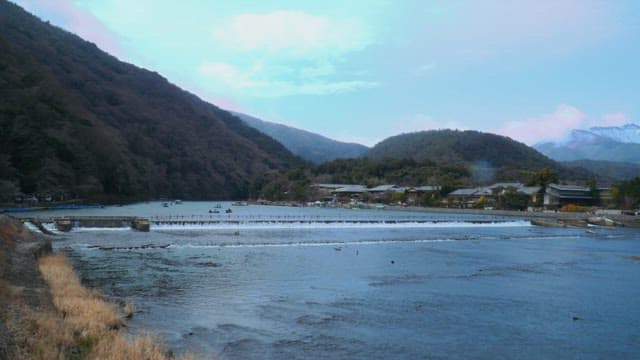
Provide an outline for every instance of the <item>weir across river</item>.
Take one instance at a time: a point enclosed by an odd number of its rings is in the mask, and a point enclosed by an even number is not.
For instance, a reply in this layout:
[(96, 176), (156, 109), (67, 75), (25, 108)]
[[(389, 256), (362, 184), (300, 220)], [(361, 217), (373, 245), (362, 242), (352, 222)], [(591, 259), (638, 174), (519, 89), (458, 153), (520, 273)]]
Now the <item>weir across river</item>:
[(501, 214), (494, 218), (485, 219), (479, 218), (471, 220), (467, 218), (458, 220), (455, 216), (448, 220), (427, 218), (417, 212), (407, 212), (405, 216), (388, 217), (383, 213), (375, 215), (360, 216), (356, 213), (346, 216), (345, 214), (329, 216), (301, 215), (258, 215), (236, 214), (218, 214), (170, 215), (143, 217), (129, 216), (78, 216), (42, 217), (21, 217), (23, 222), (32, 224), (45, 233), (50, 233), (51, 227), (47, 228), (46, 224), (54, 224), (56, 230), (64, 232), (70, 231), (74, 228), (130, 228), (137, 231), (148, 232), (151, 227), (161, 228), (180, 227), (253, 226), (302, 225), (355, 225), (411, 225), (428, 226), (434, 224), (457, 226), (461, 223), (470, 224), (498, 224), (516, 221), (531, 221), (533, 225), (559, 227), (586, 227), (590, 224), (605, 226), (621, 226), (640, 227), (639, 217), (613, 217), (614, 220), (597, 217), (591, 217), (587, 214), (558, 213), (554, 214), (544, 213), (519, 212), (515, 214)]
[[(383, 217), (375, 218), (350, 218), (315, 216), (262, 216), (250, 215), (239, 216), (227, 214), (197, 215), (157, 216), (145, 218), (130, 216), (75, 216), (53, 217), (25, 217), (20, 220), (24, 222), (32, 223), (41, 230), (48, 231), (42, 224), (54, 224), (58, 231), (67, 232), (75, 228), (129, 228), (133, 230), (147, 232), (153, 226), (169, 227), (174, 226), (207, 226), (252, 225), (299, 225), (322, 224), (352, 225), (417, 224), (429, 224), (448, 223), (452, 221), (427, 219), (419, 216), (409, 216), (401, 218), (391, 219)], [(500, 223), (504, 221), (478, 219), (464, 223), (485, 224)]]

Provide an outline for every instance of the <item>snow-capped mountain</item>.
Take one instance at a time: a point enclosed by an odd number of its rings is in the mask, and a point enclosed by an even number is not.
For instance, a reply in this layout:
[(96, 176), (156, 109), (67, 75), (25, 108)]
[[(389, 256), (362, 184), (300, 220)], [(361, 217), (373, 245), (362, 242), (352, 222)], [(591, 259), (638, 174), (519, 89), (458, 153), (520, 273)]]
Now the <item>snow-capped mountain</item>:
[(620, 162), (640, 163), (640, 126), (631, 123), (626, 125), (618, 127), (593, 127), (587, 130), (573, 130), (565, 141), (558, 142), (550, 142), (535, 144), (534, 148), (551, 158), (558, 161), (591, 160), (602, 160)]
[(615, 141), (626, 143), (640, 143), (640, 126), (630, 123), (623, 126), (617, 127), (593, 127), (588, 130), (590, 132), (597, 135), (608, 138)]

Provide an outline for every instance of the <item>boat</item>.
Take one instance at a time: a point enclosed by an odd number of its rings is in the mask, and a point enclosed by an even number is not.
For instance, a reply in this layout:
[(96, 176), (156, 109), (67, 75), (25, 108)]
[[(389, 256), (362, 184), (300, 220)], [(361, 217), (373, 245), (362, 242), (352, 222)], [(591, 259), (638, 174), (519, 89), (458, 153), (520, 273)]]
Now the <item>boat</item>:
[(180, 200), (175, 200), (174, 203), (175, 204), (177, 205), (182, 204), (182, 201)]
[(169, 207), (169, 204), (166, 202), (164, 202), (163, 205), (163, 207)]
[(225, 211), (225, 213), (230, 214), (228, 213), (232, 213), (232, 209), (231, 208), (227, 208)]
[(217, 204), (216, 203), (215, 208), (219, 209), (222, 208), (221, 204)]

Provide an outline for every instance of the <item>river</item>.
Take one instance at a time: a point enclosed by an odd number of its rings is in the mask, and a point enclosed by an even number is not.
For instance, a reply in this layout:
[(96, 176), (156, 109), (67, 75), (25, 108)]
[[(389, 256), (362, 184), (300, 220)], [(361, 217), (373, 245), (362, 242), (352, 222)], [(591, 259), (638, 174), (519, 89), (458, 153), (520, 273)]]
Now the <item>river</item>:
[[(525, 359), (572, 358), (640, 358), (640, 286), (640, 230), (620, 228), (557, 229), (531, 226), (529, 222), (514, 218), (391, 211), (242, 206), (220, 203), (220, 209), (233, 208), (233, 214), (211, 215), (217, 203), (191, 202), (164, 207), (159, 202), (85, 210), (82, 215), (136, 215), (148, 217), (220, 218), (242, 220), (232, 224), (153, 226), (149, 234), (123, 229), (77, 229), (54, 238), (54, 248), (69, 255), (86, 285), (98, 288), (116, 302), (133, 302), (137, 309), (128, 330), (135, 333), (149, 331), (159, 334), (176, 353), (187, 350), (218, 359), (360, 359), (514, 358)], [(372, 220), (370, 224), (334, 222), (340, 219)], [(254, 224), (247, 219), (272, 219)], [(292, 223), (290, 219), (305, 219), (305, 223)]]

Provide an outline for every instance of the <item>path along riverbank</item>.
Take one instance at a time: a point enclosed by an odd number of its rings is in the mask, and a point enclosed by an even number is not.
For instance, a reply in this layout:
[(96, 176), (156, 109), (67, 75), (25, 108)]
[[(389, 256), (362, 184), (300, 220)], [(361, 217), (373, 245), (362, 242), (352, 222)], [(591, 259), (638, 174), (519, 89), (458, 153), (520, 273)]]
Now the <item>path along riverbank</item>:
[[(121, 309), (104, 299), (98, 291), (85, 289), (67, 259), (60, 255), (53, 255), (50, 240), (41, 235), (33, 233), (18, 221), (0, 214), (0, 360), (20, 358), (27, 359), (174, 359), (173, 355), (162, 347), (161, 343), (151, 336), (130, 337), (126, 332), (125, 318), (133, 314), (134, 309), (130, 304)], [(183, 358), (194, 358), (190, 355)]]

